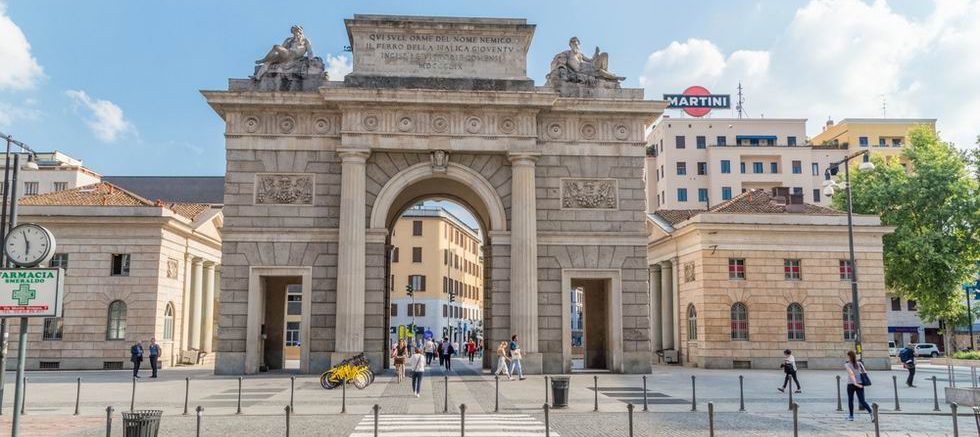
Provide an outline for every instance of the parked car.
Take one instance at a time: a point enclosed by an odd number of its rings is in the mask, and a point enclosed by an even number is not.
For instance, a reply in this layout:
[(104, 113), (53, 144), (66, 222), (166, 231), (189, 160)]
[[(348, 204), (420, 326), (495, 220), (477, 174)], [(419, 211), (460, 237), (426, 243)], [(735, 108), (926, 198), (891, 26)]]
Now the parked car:
[(893, 341), (889, 341), (888, 344), (888, 350), (889, 356), (897, 356), (897, 350), (896, 343)]
[(931, 343), (919, 343), (914, 345), (915, 355), (919, 357), (930, 357), (935, 358), (941, 356), (938, 348), (935, 344)]

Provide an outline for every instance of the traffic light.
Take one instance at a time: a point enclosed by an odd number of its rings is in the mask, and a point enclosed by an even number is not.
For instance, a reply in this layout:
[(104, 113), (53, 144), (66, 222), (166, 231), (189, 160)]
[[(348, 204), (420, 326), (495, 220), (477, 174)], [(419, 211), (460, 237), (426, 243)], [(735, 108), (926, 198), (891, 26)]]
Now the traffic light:
[(408, 296), (413, 296), (414, 292), (414, 288), (412, 284), (410, 283), (406, 285), (406, 291)]
[(455, 302), (456, 300), (456, 294), (454, 293), (450, 293), (450, 302)]

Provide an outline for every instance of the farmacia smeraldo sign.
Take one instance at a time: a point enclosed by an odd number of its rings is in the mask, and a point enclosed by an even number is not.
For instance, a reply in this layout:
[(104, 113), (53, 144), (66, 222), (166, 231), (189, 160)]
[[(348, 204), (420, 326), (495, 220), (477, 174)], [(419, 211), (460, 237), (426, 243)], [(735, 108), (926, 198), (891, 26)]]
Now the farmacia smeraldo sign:
[(62, 317), (63, 308), (62, 271), (58, 268), (32, 268), (30, 269), (0, 269), (0, 317)]

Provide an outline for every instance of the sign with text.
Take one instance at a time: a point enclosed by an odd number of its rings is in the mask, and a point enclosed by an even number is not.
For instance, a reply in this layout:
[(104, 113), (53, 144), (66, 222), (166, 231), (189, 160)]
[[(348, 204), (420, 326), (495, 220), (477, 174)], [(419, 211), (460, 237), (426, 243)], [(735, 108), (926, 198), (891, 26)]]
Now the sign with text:
[(726, 109), (730, 108), (730, 95), (722, 95), (712, 94), (706, 88), (699, 86), (693, 86), (684, 90), (682, 94), (664, 94), (663, 98), (668, 102), (667, 108), (676, 109), (682, 109), (684, 112), (693, 117), (702, 117), (708, 114), (713, 109)]
[(60, 268), (25, 268), (21, 269), (0, 269), (0, 317), (61, 317), (63, 312), (63, 295), (62, 272)]

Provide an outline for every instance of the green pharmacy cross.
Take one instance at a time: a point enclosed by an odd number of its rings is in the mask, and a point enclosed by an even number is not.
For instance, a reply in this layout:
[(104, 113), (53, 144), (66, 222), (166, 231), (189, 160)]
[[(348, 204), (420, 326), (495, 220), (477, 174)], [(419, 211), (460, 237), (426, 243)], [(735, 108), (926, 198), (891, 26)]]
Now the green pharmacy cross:
[(36, 298), (36, 290), (30, 289), (28, 284), (20, 284), (20, 287), (12, 292), (12, 298), (18, 302), (18, 305), (26, 305), (32, 300)]

